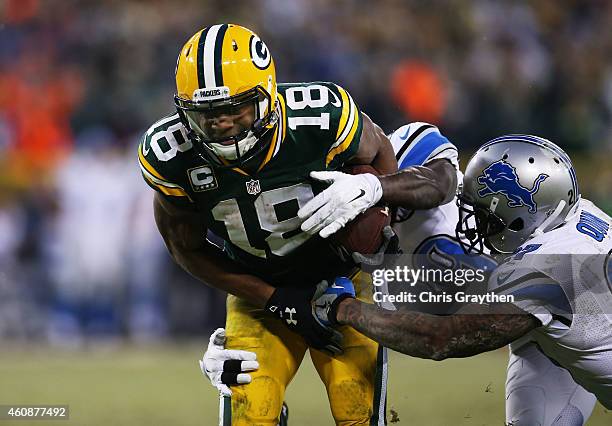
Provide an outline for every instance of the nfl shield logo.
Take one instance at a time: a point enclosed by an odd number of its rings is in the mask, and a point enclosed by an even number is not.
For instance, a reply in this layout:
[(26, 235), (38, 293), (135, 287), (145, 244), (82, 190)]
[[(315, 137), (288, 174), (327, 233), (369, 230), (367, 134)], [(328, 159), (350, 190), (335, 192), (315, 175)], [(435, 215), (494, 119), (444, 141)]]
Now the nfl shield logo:
[(246, 183), (246, 187), (248, 194), (255, 195), (259, 194), (261, 190), (259, 180), (253, 180), (253, 179), (247, 182)]

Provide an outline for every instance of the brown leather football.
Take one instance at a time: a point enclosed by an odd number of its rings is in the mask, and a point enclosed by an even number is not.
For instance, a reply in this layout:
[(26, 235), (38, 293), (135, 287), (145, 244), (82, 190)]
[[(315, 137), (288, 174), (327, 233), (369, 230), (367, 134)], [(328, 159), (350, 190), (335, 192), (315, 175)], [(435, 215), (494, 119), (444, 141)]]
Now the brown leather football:
[[(336, 233), (330, 237), (334, 243), (341, 246), (346, 249), (349, 253), (356, 252), (364, 254), (373, 254), (377, 252), (383, 241), (383, 236), (382, 232), (385, 227), (389, 225), (391, 220), (390, 209), (385, 206), (375, 206), (368, 209), (359, 215)], [(371, 165), (358, 165), (356, 166), (349, 166), (342, 169), (343, 173), (356, 174), (371, 173), (375, 175), (380, 175)]]

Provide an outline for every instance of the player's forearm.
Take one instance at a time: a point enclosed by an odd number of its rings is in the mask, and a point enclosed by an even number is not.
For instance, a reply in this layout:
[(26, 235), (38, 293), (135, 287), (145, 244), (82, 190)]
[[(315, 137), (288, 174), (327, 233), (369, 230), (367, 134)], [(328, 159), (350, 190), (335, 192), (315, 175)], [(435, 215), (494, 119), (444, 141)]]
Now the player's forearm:
[(539, 325), (537, 319), (530, 315), (516, 313), (512, 314), (490, 314), (474, 312), (470, 314), (443, 316), (438, 316), (411, 311), (385, 311), (374, 306), (352, 299), (347, 299), (338, 306), (337, 319), (340, 324), (347, 324), (389, 348), (416, 357), (438, 360), (471, 356), (502, 347), (522, 336)]
[(413, 166), (391, 175), (387, 175), (380, 178), (383, 191), (382, 200), (391, 205), (398, 206), (413, 210), (434, 208), (451, 200), (455, 193), (457, 184), (456, 170), (447, 160), (434, 160), (426, 166)]
[(274, 287), (257, 277), (250, 274), (239, 271), (235, 264), (230, 265), (228, 261), (221, 256), (212, 255), (204, 250), (195, 250), (193, 251), (171, 251), (173, 259), (186, 271), (199, 280), (211, 286), (234, 295), (248, 301), (258, 307), (263, 308), (274, 291)]
[(361, 302), (355, 299), (346, 299), (339, 304), (336, 316), (338, 323), (345, 325), (349, 325), (355, 329), (386, 347), (411, 356), (430, 359), (438, 359), (440, 345), (436, 336), (437, 323), (436, 317), (415, 312), (386, 311), (378, 308), (374, 305)]
[(259, 278), (241, 271), (238, 266), (227, 259), (216, 249), (211, 247), (205, 242), (206, 228), (197, 215), (186, 212), (179, 211), (156, 193), (154, 204), (155, 221), (170, 254), (176, 263), (193, 276), (206, 284), (237, 296), (250, 302), (259, 307), (264, 307), (267, 301), (275, 289)]

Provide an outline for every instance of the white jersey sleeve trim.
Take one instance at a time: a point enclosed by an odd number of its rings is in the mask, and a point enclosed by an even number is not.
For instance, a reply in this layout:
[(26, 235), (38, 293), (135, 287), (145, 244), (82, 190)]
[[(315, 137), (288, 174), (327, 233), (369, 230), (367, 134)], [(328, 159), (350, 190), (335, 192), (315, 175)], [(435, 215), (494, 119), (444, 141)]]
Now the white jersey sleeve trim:
[(412, 166), (425, 164), (430, 161), (436, 159), (448, 159), (458, 170), (458, 152), (456, 147), (447, 138), (442, 135), (437, 127), (431, 124), (420, 122), (415, 122), (403, 126), (396, 130), (390, 137), (391, 142), (398, 162), (399, 170)]

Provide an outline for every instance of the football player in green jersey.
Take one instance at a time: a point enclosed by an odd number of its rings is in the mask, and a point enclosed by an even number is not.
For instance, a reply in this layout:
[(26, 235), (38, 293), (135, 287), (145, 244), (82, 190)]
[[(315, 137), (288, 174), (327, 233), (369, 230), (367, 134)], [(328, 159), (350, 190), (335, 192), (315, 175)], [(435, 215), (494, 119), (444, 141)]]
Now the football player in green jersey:
[[(180, 266), (200, 280), (227, 293), (226, 348), (256, 352), (259, 365), (249, 385), (226, 389), (222, 406), (224, 423), (242, 425), (277, 424), (286, 387), (296, 372), (307, 349), (327, 390), (336, 424), (384, 424), (386, 353), (376, 343), (348, 327), (337, 331), (322, 324), (312, 312), (311, 301), (318, 282), (351, 272), (353, 266), (342, 263), (325, 239), (369, 207), (381, 202), (416, 209), (430, 208), (451, 200), (456, 190), (456, 168), (447, 160), (432, 161), (428, 167), (415, 167), (399, 174), (393, 150), (383, 131), (361, 112), (347, 91), (332, 83), (277, 84), (274, 63), (267, 47), (257, 35), (242, 26), (220, 23), (197, 32), (183, 47), (177, 60), (175, 104), (178, 112), (155, 123), (146, 132), (139, 147), (139, 161), (144, 179), (155, 191), (155, 220), (171, 255)], [(336, 170), (348, 164), (370, 164), (384, 176), (344, 174)], [(226, 385), (236, 384), (240, 366), (230, 362), (221, 379)], [(369, 289), (357, 289), (357, 297), (367, 301)]]

